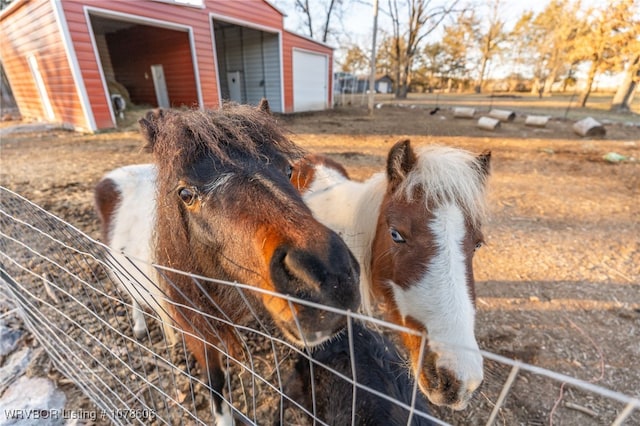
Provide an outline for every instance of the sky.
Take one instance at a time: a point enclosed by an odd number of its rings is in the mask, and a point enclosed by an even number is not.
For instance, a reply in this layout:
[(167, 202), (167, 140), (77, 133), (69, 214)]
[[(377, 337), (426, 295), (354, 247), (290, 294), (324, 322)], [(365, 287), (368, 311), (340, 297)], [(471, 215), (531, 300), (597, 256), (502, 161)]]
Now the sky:
[[(345, 30), (340, 41), (331, 40), (327, 43), (336, 49), (334, 53), (337, 63), (341, 60), (345, 52), (344, 46), (351, 44), (357, 44), (362, 47), (366, 47), (366, 51), (370, 52), (371, 46), (373, 22), (373, 0), (345, 0), (345, 14), (341, 23)], [(506, 29), (510, 30), (525, 11), (541, 12), (549, 4), (550, 0), (501, 0), (500, 9), (506, 22)], [(302, 20), (301, 13), (295, 10), (293, 6), (293, 0), (271, 0), (274, 5), (287, 14), (284, 23), (286, 29), (303, 34), (307, 34), (301, 24)], [(380, 40), (381, 32), (391, 32), (391, 22), (387, 12), (388, 0), (379, 0), (378, 31), (378, 40)], [(476, 12), (481, 13), (490, 13), (489, 0), (465, 0), (476, 4)], [(610, 0), (582, 0), (583, 5), (588, 6), (601, 7), (608, 4)], [(438, 41), (441, 36), (441, 31), (435, 31), (427, 41)], [(498, 65), (493, 63), (493, 74), (502, 74)], [(445, 4), (446, 0), (431, 0), (432, 5)], [(321, 3), (317, 0), (311, 0), (312, 5)], [(466, 1), (462, 0), (461, 4)]]
[[(354, 36), (363, 36), (370, 40), (373, 23), (373, 0), (344, 0), (346, 7), (346, 12), (343, 23)], [(539, 13), (548, 5), (550, 0), (501, 0), (501, 7), (509, 29), (513, 26), (524, 11), (529, 10)], [(299, 32), (301, 19), (300, 14), (292, 6), (294, 0), (271, 0), (274, 5), (287, 14), (285, 18), (285, 27), (290, 30)], [(388, 8), (388, 0), (379, 0), (379, 29), (390, 28), (390, 21), (386, 12)], [(490, 2), (486, 0), (467, 0), (466, 3), (476, 3), (478, 12), (489, 11), (487, 6)], [(581, 0), (585, 6), (606, 6), (610, 0)], [(444, 4), (449, 3), (445, 0), (431, 0), (432, 5)], [(319, 0), (312, 0), (310, 5), (321, 4)], [(461, 0), (460, 4), (464, 4), (465, 0)]]
[[(341, 23), (334, 22), (334, 24), (345, 28), (340, 34), (340, 40), (330, 39), (327, 43), (335, 48), (334, 56), (337, 62), (341, 61), (345, 54), (347, 46), (357, 44), (370, 52), (371, 46), (373, 23), (373, 0), (345, 0), (345, 13)], [(550, 0), (502, 0), (501, 10), (503, 10), (507, 21), (507, 29), (511, 28), (525, 10), (532, 10), (536, 13), (542, 11)], [(284, 24), (286, 29), (306, 35), (307, 31), (303, 24), (302, 14), (293, 7), (294, 0), (272, 0), (273, 4), (286, 14)], [(382, 33), (391, 33), (391, 23), (388, 13), (388, 0), (379, 0), (378, 29), (378, 42)], [(488, 1), (476, 0), (478, 13), (489, 13)], [(441, 36), (441, 29), (437, 29), (426, 41), (437, 41)], [(326, 1), (311, 0), (311, 5), (317, 7), (321, 10)], [(431, 0), (431, 5), (446, 4), (446, 0)], [(461, 4), (467, 1), (473, 2), (474, 0), (462, 0)], [(400, 5), (404, 1), (399, 1)], [(319, 23), (322, 18), (318, 18)]]
[[(344, 0), (346, 6), (345, 10), (344, 23), (350, 33), (355, 37), (362, 37), (370, 40), (372, 31), (373, 21), (373, 0)], [(541, 11), (549, 2), (549, 0), (539, 0), (535, 1), (527, 0), (502, 0), (502, 7), (509, 22), (508, 26), (512, 26), (524, 10), (531, 10), (537, 12)], [(285, 27), (290, 30), (300, 32), (301, 15), (292, 6), (294, 0), (272, 0), (275, 5), (288, 15), (285, 18)], [(387, 11), (388, 9), (388, 4), (387, 0), (379, 0), (379, 20), (378, 25), (381, 30), (390, 29), (390, 22)], [(486, 1), (477, 1), (479, 12), (488, 8), (480, 6), (489, 3)], [(433, 5), (448, 3), (446, 1), (432, 0)], [(313, 0), (310, 4), (314, 5)], [(600, 1), (602, 4), (606, 1)]]

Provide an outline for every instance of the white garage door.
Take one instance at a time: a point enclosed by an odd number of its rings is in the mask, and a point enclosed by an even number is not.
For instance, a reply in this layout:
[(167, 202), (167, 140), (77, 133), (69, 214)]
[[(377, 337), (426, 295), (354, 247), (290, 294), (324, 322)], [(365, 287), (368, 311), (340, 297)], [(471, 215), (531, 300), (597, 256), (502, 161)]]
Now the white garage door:
[(293, 86), (294, 112), (318, 110), (322, 110), (326, 108), (328, 104), (328, 71), (327, 56), (318, 54), (294, 50), (293, 53)]

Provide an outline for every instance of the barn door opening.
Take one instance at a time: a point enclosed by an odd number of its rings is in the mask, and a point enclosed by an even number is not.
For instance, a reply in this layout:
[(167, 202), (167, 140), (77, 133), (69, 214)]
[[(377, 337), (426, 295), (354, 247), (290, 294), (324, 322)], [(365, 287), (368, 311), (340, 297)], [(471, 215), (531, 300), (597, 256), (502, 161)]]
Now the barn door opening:
[[(88, 6), (95, 56), (99, 65), (105, 93), (104, 100), (108, 102), (109, 108), (104, 112), (100, 109), (94, 109), (97, 122), (117, 124), (115, 111), (112, 102), (112, 95), (117, 95), (126, 102), (124, 116), (134, 119), (137, 114), (128, 114), (137, 109), (145, 110), (156, 106), (165, 108), (200, 105), (201, 101), (193, 55), (194, 47), (191, 42), (189, 27), (180, 28), (174, 25), (163, 27), (162, 23), (140, 16), (117, 14), (102, 10), (96, 10)], [(108, 127), (105, 123), (98, 127)]]
[(220, 85), (220, 95), (222, 99), (255, 105), (259, 103), (262, 98), (266, 98), (269, 102), (271, 109), (276, 112), (283, 112), (283, 100), (281, 62), (280, 42), (278, 34), (213, 19), (218, 78)]

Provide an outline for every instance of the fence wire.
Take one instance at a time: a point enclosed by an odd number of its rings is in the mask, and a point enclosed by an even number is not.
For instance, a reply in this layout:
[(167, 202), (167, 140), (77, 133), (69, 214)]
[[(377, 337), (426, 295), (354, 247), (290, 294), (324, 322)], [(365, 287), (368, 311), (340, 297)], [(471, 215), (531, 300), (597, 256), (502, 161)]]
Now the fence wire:
[[(215, 416), (210, 390), (202, 372), (203, 366), (197, 364), (188, 350), (184, 331), (171, 324), (165, 324), (178, 338), (172, 343), (166, 340), (159, 313), (144, 311), (148, 329), (146, 338), (137, 339), (133, 336), (132, 299), (118, 280), (133, 278), (129, 272), (135, 263), (125, 264), (106, 247), (72, 226), (15, 193), (0, 187), (0, 292), (16, 306), (25, 325), (43, 347), (59, 372), (74, 383), (102, 414), (104, 424), (213, 424)], [(231, 329), (236, 345), (207, 341), (203, 343), (222, 353), (228, 379), (223, 394), (237, 421), (256, 425), (279, 424), (453, 424), (461, 421), (446, 410), (427, 407), (409, 373), (406, 358), (393, 341), (398, 331), (413, 332), (398, 326), (351, 312), (339, 312), (346, 317), (347, 328), (329, 347), (341, 347), (346, 356), (319, 359), (287, 341), (255, 302), (257, 293), (269, 293), (250, 286), (192, 276), (192, 282), (206, 294), (213, 286), (232, 286), (245, 305), (233, 308), (247, 310), (248, 320), (240, 324), (233, 323), (222, 305), (217, 312), (202, 313), (210, 327), (217, 330), (221, 324)], [(640, 424), (640, 401), (636, 398), (567, 376), (483, 351), (486, 366), (491, 369), (478, 396), (471, 403), (467, 424), (531, 424), (521, 410), (520, 391), (530, 395), (532, 386), (565, 390), (584, 403), (573, 405), (578, 420), (561, 424)], [(371, 369), (369, 365), (358, 365), (359, 359), (370, 357), (374, 347), (381, 348), (387, 363), (373, 361), (398, 386), (404, 386), (408, 396), (396, 400), (394, 394), (365, 380)], [(393, 419), (367, 420), (367, 410), (395, 403)], [(286, 300), (334, 312), (338, 310), (274, 294)], [(595, 418), (591, 407), (600, 405), (613, 408)], [(68, 400), (67, 409), (74, 410), (81, 402)], [(162, 299), (160, 305), (171, 306), (172, 300)], [(541, 394), (539, 399), (554, 398), (558, 395)], [(167, 271), (157, 266), (160, 277)], [(138, 293), (137, 299), (153, 296)]]

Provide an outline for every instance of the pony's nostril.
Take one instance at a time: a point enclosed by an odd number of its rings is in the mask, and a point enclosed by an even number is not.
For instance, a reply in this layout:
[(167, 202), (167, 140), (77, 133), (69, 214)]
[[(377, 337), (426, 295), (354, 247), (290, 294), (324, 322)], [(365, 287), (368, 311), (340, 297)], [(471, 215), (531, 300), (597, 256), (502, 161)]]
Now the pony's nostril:
[[(272, 257), (271, 268), (271, 275), (278, 291), (307, 300), (326, 304), (336, 308), (356, 310), (360, 302), (358, 287), (359, 279), (359, 267), (352, 255), (341, 240), (332, 240), (329, 245), (313, 246), (305, 250), (282, 246), (278, 248)], [(317, 255), (318, 251), (325, 254), (329, 251), (327, 258)]]
[(439, 371), (440, 382), (439, 383), (439, 390), (442, 394), (446, 403), (449, 405), (453, 405), (458, 401), (459, 397), (459, 391), (461, 387), (461, 383), (450, 370), (440, 368)]
[(320, 291), (320, 287), (322, 278), (315, 269), (311, 262), (314, 260), (302, 252), (293, 250), (288, 250), (283, 258), (282, 265), (285, 272), (292, 281), (298, 281), (303, 282), (309, 286), (303, 292), (308, 294), (310, 290)]

